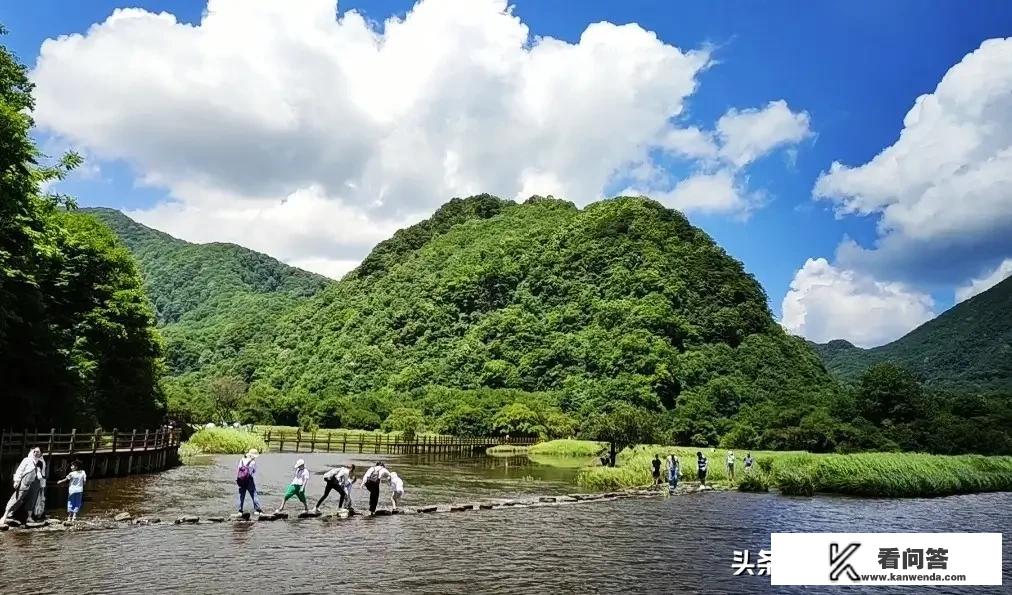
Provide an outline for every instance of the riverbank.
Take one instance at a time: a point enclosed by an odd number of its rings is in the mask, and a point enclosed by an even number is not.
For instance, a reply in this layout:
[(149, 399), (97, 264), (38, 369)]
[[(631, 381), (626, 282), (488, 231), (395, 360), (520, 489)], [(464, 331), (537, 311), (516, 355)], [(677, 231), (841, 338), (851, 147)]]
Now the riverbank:
[[(679, 459), (681, 468), (680, 481), (694, 481), (697, 475), (696, 452), (701, 451), (708, 460), (707, 484), (745, 491), (764, 491), (773, 489), (787, 495), (811, 495), (822, 493), (872, 497), (927, 497), (1012, 490), (1012, 456), (958, 455), (954, 456), (904, 453), (815, 454), (804, 452), (751, 451), (756, 462), (746, 477), (742, 460), (748, 451), (735, 450), (735, 480), (731, 480), (725, 463), (728, 450), (657, 445), (640, 445), (620, 452), (616, 467), (586, 466), (578, 471), (577, 482), (582, 487), (598, 490), (618, 490), (651, 484), (651, 461), (656, 453), (663, 460), (671, 453)], [(560, 456), (567, 452), (600, 452), (601, 443), (587, 441), (582, 448), (568, 440), (538, 444), (539, 452)]]

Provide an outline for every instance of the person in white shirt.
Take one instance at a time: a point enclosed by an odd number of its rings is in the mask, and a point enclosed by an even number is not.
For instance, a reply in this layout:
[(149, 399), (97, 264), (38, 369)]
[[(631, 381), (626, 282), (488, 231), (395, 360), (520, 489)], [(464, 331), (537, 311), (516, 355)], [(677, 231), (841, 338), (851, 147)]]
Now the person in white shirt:
[(404, 494), (404, 482), (396, 472), (391, 472), (389, 475), (389, 481), (391, 489), (391, 498), (392, 510), (396, 512), (401, 499)]
[(82, 507), (84, 486), (86, 481), (86, 473), (82, 470), (80, 461), (75, 460), (71, 464), (71, 470), (65, 478), (57, 482), (59, 485), (69, 481), (67, 510), (68, 512), (68, 521), (75, 521)]
[(734, 470), (735, 462), (735, 456), (732, 450), (728, 450), (726, 458), (726, 467), (729, 479), (733, 482), (735, 479), (735, 474)]
[(310, 472), (306, 467), (303, 459), (299, 459), (296, 463), (294, 476), (289, 485), (286, 491), (282, 504), (275, 512), (278, 513), (282, 512), (288, 500), (294, 496), (298, 498), (303, 504), (306, 512), (309, 511), (305, 494), (310, 476)]
[(7, 520), (11, 515), (16, 513), (23, 507), (29, 515), (34, 514), (35, 502), (41, 481), (38, 472), (38, 465), (42, 459), (41, 449), (35, 446), (21, 462), (15, 471), (13, 478), (13, 485), (14, 491), (10, 498), (0, 519), (0, 524), (6, 524)]
[(382, 462), (377, 462), (374, 466), (370, 467), (363, 475), (362, 480), (363, 485), (370, 495), (369, 506), (369, 514), (371, 515), (375, 513), (378, 504), (379, 496), (379, 487), (382, 480), (389, 479), (390, 473)]
[(349, 479), (355, 468), (354, 463), (350, 467), (341, 466), (328, 470), (323, 476), (325, 484), (325, 491), (314, 507), (314, 512), (320, 512), (320, 507), (332, 490), (337, 491), (340, 497), (339, 508), (343, 507), (346, 498), (350, 502), (350, 497), (345, 489), (345, 485), (350, 483)]

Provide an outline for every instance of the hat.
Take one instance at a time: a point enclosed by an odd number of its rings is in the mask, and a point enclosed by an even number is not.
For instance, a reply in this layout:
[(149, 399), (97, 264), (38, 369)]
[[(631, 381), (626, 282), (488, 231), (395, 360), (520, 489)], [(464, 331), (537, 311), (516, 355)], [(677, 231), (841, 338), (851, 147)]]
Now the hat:
[(297, 468), (300, 467), (305, 466), (305, 461), (302, 459), (298, 459), (295, 464), (296, 469)]
[(255, 449), (250, 449), (246, 454), (246, 456), (251, 458), (255, 458), (260, 455), (259, 454), (258, 450), (254, 448)]

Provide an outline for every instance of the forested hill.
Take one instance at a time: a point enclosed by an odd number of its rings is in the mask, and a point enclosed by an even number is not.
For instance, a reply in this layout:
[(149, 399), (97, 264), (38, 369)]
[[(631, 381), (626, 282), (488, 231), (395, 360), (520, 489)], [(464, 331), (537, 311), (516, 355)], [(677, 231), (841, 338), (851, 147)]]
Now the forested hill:
[(380, 245), (358, 270), (283, 316), (278, 324), (233, 359), (213, 368), (213, 375), (240, 377), (259, 401), (251, 415), (293, 423), (296, 411), (304, 424), (363, 425), (371, 416), (377, 423), (396, 407), (412, 401), (444, 429), (465, 418), (466, 431), (478, 432), (497, 410), (518, 398), (536, 409), (547, 407), (580, 420), (619, 401), (664, 416), (675, 441), (714, 444), (722, 435), (736, 435), (739, 443), (799, 444), (807, 416), (823, 417), (837, 386), (805, 342), (785, 334), (772, 318), (763, 288), (701, 230), (688, 223), (684, 216), (649, 199), (625, 197), (599, 202), (580, 210), (571, 203), (550, 198), (534, 198), (521, 205), (484, 196), (450, 202), (434, 217)]
[(886, 362), (898, 365), (912, 372), (930, 387), (965, 393), (994, 392), (1012, 392), (1012, 278), (1008, 278), (990, 289), (959, 304), (895, 341), (873, 349), (861, 349), (841, 340), (813, 345), (832, 372), (847, 381), (855, 381), (872, 365)]
[(103, 208), (83, 209), (105, 222), (129, 248), (136, 259), (166, 344), (166, 361), (171, 375), (185, 375), (234, 357), (250, 339), (262, 337), (282, 313), (319, 292), (334, 281), (287, 265), (266, 255), (236, 245), (223, 243), (193, 244), (137, 223), (117, 210)]

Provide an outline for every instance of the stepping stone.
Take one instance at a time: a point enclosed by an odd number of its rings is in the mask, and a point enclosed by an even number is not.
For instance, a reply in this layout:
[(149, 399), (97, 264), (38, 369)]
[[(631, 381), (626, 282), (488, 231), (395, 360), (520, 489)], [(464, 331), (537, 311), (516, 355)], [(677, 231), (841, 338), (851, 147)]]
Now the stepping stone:
[(16, 528), (21, 527), (21, 523), (19, 521), (12, 519), (8, 519), (5, 526), (9, 527), (10, 528)]
[(486, 503), (482, 503), (478, 505), (478, 508), (482, 510), (489, 510), (493, 509), (494, 504)]
[(132, 518), (130, 513), (126, 512), (123, 512), (116, 515), (115, 514), (114, 520), (122, 522), (123, 521), (128, 521)]
[(287, 512), (281, 511), (283, 512), (277, 512), (273, 513), (273, 516), (277, 519), (288, 519), (289, 517), (289, 513)]
[(251, 519), (251, 514), (247, 512), (237, 513), (232, 514), (230, 518), (235, 521), (247, 521)]
[(133, 520), (133, 524), (136, 525), (148, 525), (152, 523), (151, 519), (145, 517), (141, 517)]
[(183, 524), (195, 524), (199, 522), (199, 517), (193, 516), (183, 516), (176, 519), (174, 523), (178, 525)]
[(502, 506), (509, 507), (515, 506), (519, 504), (517, 501), (509, 500), (510, 501), (503, 502)]
[(604, 498), (616, 498), (620, 496), (621, 494), (617, 492), (610, 492), (603, 495)]
[(557, 497), (556, 500), (558, 502), (573, 502), (577, 501), (576, 499), (568, 496), (564, 496), (560, 497)]
[(450, 508), (450, 512), (456, 512), (467, 511), (472, 509), (472, 505), (461, 505), (457, 506), (451, 506)]
[(380, 510), (375, 511), (374, 516), (389, 516), (393, 513), (389, 510), (382, 509)]
[(6, 524), (0, 524), (0, 532), (5, 531), (7, 531), (11, 528)]
[(47, 526), (47, 522), (26, 522), (24, 527), (30, 529), (35, 529), (42, 528)]
[(218, 516), (214, 517), (210, 517), (206, 520), (212, 523), (220, 523), (225, 521), (226, 519), (223, 517)]
[(309, 518), (316, 518), (321, 516), (322, 514), (321, 512), (306, 511), (298, 513), (298, 518), (302, 519)]
[(437, 511), (437, 506), (427, 506), (425, 507), (421, 507), (415, 509), (419, 513), (433, 513)]
[(539, 500), (540, 503), (552, 503), (556, 502), (556, 498), (554, 497), (540, 497)]
[(265, 521), (274, 521), (279, 519), (283, 517), (281, 517), (272, 513), (266, 513), (260, 514), (257, 518), (257, 520), (262, 522)]

